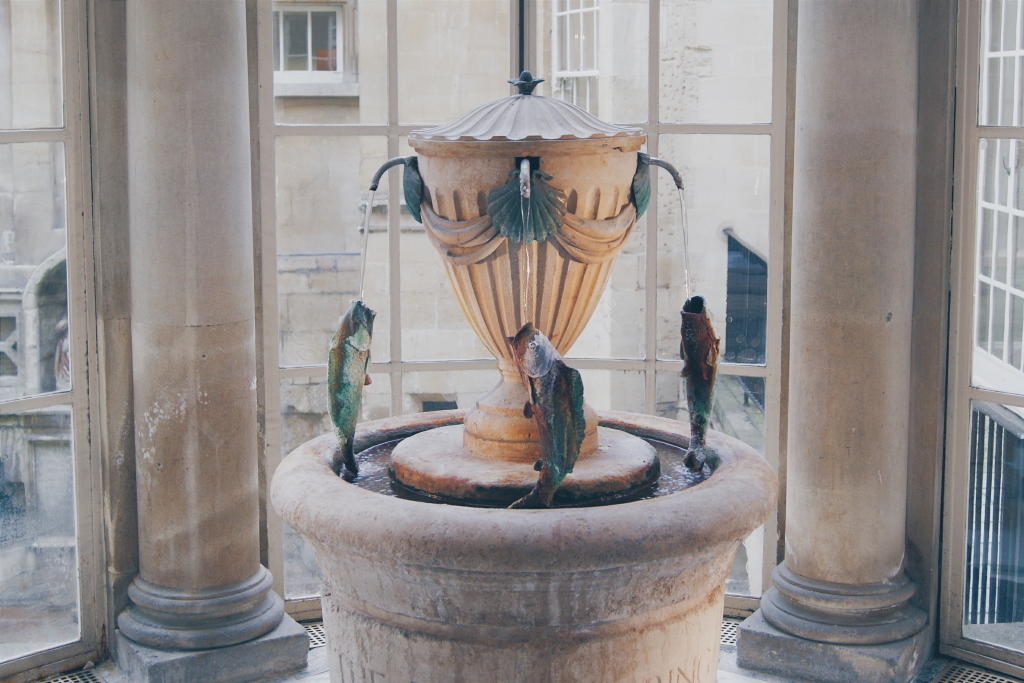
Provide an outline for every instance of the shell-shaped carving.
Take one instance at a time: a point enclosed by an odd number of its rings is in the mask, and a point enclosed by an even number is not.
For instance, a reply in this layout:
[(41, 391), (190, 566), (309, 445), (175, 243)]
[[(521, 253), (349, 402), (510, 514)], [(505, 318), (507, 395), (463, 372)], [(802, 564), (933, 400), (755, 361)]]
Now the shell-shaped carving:
[(513, 96), (492, 101), (474, 109), (453, 121), (434, 128), (413, 131), (410, 135), (410, 140), (490, 140), (499, 141), (579, 139), (622, 137), (644, 137), (643, 131), (637, 128), (620, 126), (602, 121), (576, 105), (557, 99), (530, 94)]
[(565, 193), (545, 182), (553, 177), (538, 170), (533, 172), (529, 198), (522, 198), (520, 191), (519, 171), (513, 171), (509, 174), (510, 182), (489, 192), (487, 198), (488, 213), (502, 236), (513, 242), (531, 242), (555, 236), (562, 224), (566, 208)]
[(637, 220), (644, 214), (648, 206), (650, 197), (650, 159), (649, 155), (642, 153), (638, 153), (637, 168), (632, 180), (630, 198), (636, 209)]

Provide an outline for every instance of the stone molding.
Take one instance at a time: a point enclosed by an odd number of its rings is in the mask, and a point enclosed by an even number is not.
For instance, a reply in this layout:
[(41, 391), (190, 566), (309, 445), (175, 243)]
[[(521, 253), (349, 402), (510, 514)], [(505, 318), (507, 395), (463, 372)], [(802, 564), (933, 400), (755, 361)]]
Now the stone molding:
[(220, 587), (196, 590), (187, 590), (166, 588), (136, 577), (128, 589), (132, 604), (118, 618), (118, 626), (125, 636), (144, 645), (170, 649), (194, 650), (229, 646), (257, 638), (273, 630), (285, 616), (282, 599), (271, 591), (272, 577), (265, 567), (260, 566), (257, 572), (246, 580)]
[(761, 599), (761, 613), (770, 624), (784, 632), (818, 642), (853, 645), (877, 645), (905, 639), (919, 632), (927, 621), (926, 613), (907, 602), (914, 596), (915, 586), (902, 571), (889, 582), (866, 584), (844, 584), (810, 579), (797, 574), (781, 563), (773, 572), (773, 586)]

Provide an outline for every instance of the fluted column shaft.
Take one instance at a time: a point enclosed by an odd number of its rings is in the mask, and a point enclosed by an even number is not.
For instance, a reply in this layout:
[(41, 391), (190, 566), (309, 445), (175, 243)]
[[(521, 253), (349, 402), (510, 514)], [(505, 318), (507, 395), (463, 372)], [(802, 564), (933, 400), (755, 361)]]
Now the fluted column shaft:
[(118, 621), (127, 636), (148, 645), (188, 649), (226, 645), (263, 635), (281, 621), (281, 601), (270, 590), (270, 577), (259, 564), (252, 219), (245, 15), (244, 0), (130, 0), (127, 5), (127, 122), (129, 178), (132, 337), (138, 500), (140, 574), (129, 591), (134, 604)]

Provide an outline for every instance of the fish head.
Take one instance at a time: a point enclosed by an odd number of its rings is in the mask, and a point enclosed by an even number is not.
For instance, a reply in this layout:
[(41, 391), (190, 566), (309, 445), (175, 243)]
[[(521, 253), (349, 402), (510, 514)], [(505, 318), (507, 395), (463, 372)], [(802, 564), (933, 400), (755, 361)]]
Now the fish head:
[(691, 313), (700, 314), (705, 312), (705, 305), (706, 305), (704, 297), (699, 295), (695, 295), (686, 300), (683, 306), (681, 313)]
[(508, 339), (520, 371), (528, 377), (538, 378), (547, 374), (555, 360), (560, 359), (559, 355), (547, 337), (531, 323), (526, 323), (514, 337)]
[(358, 351), (368, 351), (372, 340), (373, 323), (376, 313), (359, 300), (352, 300), (349, 308), (342, 319), (340, 330), (343, 334), (346, 343)]

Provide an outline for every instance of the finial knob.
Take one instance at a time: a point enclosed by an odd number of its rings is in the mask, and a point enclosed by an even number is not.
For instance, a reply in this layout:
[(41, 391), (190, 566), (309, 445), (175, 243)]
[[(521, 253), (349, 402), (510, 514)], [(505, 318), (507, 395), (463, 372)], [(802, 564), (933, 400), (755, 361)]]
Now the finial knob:
[(535, 79), (530, 71), (524, 70), (517, 79), (508, 80), (507, 82), (518, 87), (521, 94), (526, 95), (532, 94), (535, 87), (546, 80), (544, 79)]

